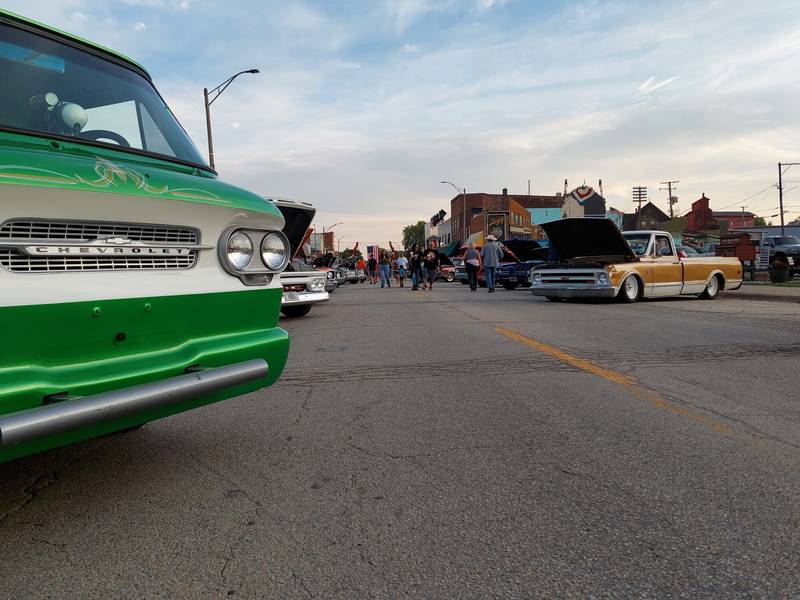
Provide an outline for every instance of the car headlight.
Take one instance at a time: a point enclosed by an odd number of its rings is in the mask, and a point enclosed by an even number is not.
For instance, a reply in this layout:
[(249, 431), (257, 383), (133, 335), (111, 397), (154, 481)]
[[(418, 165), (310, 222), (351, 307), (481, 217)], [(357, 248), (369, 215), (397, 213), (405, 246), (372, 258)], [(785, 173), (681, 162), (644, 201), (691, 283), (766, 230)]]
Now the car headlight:
[(243, 270), (250, 262), (253, 255), (253, 242), (244, 232), (236, 231), (228, 238), (226, 246), (226, 257), (230, 265), (237, 270)]
[(332, 271), (328, 271), (326, 274), (326, 278), (328, 279), (332, 279), (334, 278), (334, 274)]
[(533, 284), (540, 285), (542, 282), (542, 277), (540, 273), (534, 272), (532, 275), (532, 280)]
[(606, 273), (599, 273), (596, 278), (597, 284), (605, 286), (606, 285), (608, 285), (609, 281), (608, 277)]
[(278, 271), (283, 269), (288, 261), (288, 250), (284, 238), (274, 233), (269, 233), (263, 239), (261, 245), (261, 256), (264, 263), (267, 268), (274, 271)]
[(316, 278), (312, 279), (309, 285), (311, 291), (319, 291), (324, 289), (325, 281), (323, 278)]

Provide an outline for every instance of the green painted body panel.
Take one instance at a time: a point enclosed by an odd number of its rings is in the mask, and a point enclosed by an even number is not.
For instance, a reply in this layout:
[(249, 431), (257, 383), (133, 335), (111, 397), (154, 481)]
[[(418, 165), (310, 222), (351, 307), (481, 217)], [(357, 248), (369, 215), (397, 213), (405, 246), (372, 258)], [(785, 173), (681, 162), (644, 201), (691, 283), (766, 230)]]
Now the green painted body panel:
[[(180, 404), (21, 445), (0, 449), (0, 462), (58, 446), (116, 431), (268, 386), (278, 379), (285, 365), (289, 346), (288, 334), (277, 326), (282, 290), (278, 288), (221, 293), (0, 308), (0, 327), (4, 342), (0, 346), (0, 414), (40, 406), (44, 396), (65, 392), (75, 396), (87, 396), (181, 375), (191, 364), (210, 369), (261, 357), (269, 363), (269, 375), (263, 379)], [(124, 333), (125, 341), (116, 341), (119, 333)]]
[(0, 8), (0, 15), (5, 17), (43, 30), (92, 48), (103, 53), (128, 63), (140, 70), (150, 78), (149, 72), (141, 65), (130, 58), (120, 53), (75, 35), (50, 26), (6, 10)]
[(65, 189), (97, 193), (110, 192), (126, 195), (206, 204), (275, 215), (282, 218), (281, 213), (272, 203), (257, 195), (220, 181), (212, 174), (197, 168), (138, 154), (88, 145), (83, 143), (49, 139), (45, 137), (0, 131), (0, 185), (6, 184)]

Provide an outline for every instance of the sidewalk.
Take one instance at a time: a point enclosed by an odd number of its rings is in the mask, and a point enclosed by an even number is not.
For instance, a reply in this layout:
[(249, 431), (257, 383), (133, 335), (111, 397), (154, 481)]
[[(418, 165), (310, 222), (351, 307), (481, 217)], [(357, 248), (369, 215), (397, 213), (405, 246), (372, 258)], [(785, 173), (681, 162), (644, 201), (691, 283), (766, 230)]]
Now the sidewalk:
[(722, 292), (725, 297), (752, 300), (774, 301), (793, 302), (800, 303), (800, 286), (793, 286), (753, 283), (745, 282), (739, 290), (729, 291)]

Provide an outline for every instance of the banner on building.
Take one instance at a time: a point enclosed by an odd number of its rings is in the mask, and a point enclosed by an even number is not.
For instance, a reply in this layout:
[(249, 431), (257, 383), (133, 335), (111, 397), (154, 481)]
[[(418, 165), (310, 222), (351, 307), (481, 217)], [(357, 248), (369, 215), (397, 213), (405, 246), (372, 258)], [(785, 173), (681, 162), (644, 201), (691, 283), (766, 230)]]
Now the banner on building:
[(487, 221), (486, 231), (487, 235), (494, 235), (499, 241), (507, 238), (506, 232), (507, 230), (507, 215), (504, 213), (487, 213), (486, 219)]

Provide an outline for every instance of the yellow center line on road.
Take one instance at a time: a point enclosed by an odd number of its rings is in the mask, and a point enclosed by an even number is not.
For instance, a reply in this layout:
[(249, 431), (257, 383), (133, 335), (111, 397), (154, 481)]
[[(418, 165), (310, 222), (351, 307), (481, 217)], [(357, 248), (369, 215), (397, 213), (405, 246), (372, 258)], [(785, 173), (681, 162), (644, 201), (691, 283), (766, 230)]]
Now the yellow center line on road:
[(731, 434), (731, 429), (727, 424), (708, 417), (691, 409), (672, 403), (656, 391), (646, 387), (632, 377), (600, 366), (570, 354), (554, 346), (532, 339), (512, 330), (502, 327), (494, 327), (495, 331), (507, 337), (584, 371), (603, 378), (624, 387), (630, 392), (646, 401), (653, 406), (690, 419), (718, 433), (727, 435)]

